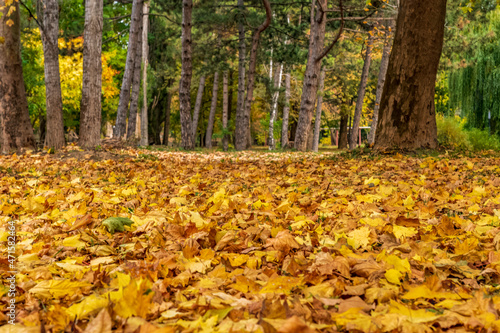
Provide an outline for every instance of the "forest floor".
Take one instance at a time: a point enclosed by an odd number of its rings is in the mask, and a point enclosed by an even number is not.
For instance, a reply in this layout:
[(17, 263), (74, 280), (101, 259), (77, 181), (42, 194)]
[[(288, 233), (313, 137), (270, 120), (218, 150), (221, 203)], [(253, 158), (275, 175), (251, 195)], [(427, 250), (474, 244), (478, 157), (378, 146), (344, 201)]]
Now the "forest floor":
[[(3, 283), (0, 287), (0, 332), (69, 332), (222, 332), (421, 332), (444, 331), (463, 332), (500, 332), (500, 157), (433, 156), (361, 155), (353, 159), (337, 153), (290, 153), (268, 154), (261, 152), (226, 153), (216, 152), (208, 154), (156, 151), (104, 146), (98, 152), (85, 152), (71, 146), (56, 154), (36, 153), (0, 157), (0, 273)], [(16, 325), (6, 325), (13, 296), (15, 293)], [(7, 246), (9, 237), (16, 237), (15, 249)], [(15, 282), (9, 283), (10, 271), (17, 272)]]

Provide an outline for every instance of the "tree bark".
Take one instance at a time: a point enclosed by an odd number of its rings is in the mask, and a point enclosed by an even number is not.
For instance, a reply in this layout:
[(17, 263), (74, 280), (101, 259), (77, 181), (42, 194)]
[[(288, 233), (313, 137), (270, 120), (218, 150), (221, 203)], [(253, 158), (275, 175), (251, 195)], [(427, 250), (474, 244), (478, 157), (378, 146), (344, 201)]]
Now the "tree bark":
[(402, 1), (400, 5), (393, 48), (390, 57), (387, 75), (380, 105), (380, 111), (374, 148), (379, 149), (391, 149), (395, 148), (404, 149), (437, 148), (437, 132), (434, 100), (436, 75), (443, 45), (444, 27), (446, 12), (446, 0), (436, 0), (430, 5), (426, 5), (413, 1)]
[(213, 129), (215, 118), (216, 109), (217, 103), (217, 99), (219, 83), (219, 72), (215, 72), (214, 77), (213, 88), (211, 106), (208, 122), (205, 141), (206, 145), (207, 148), (211, 149), (212, 147), (212, 139)]
[(163, 145), (168, 146), (169, 137), (170, 125), (171, 105), (171, 101), (172, 95), (169, 90), (168, 92), (167, 90), (166, 104), (165, 119), (164, 126), (163, 141)]
[(318, 152), (319, 144), (320, 128), (321, 123), (322, 105), (324, 88), (325, 74), (325, 69), (323, 68), (320, 75), (319, 90), (319, 92), (317, 100), (316, 113), (314, 133), (313, 139), (312, 150), (314, 152)]
[(378, 81), (376, 91), (376, 97), (375, 101), (374, 112), (370, 131), (368, 137), (368, 144), (373, 145), (377, 129), (377, 124), (379, 116), (380, 105), (381, 99), (386, 77), (392, 45), (392, 41), (390, 37), (385, 41), (384, 45), (379, 72)]
[(148, 129), (148, 114), (147, 91), (147, 73), (149, 52), (148, 41), (148, 33), (149, 3), (144, 1), (143, 6), (143, 13), (142, 36), (142, 54), (143, 72), (142, 76), (143, 82), (143, 107), (141, 113), (141, 133), (140, 146), (149, 146)]
[(228, 127), (228, 106), (229, 102), (228, 97), (228, 71), (224, 71), (223, 76), (223, 101), (222, 120), (223, 132), (224, 134), (222, 142), (223, 150), (226, 151), (228, 150), (228, 144), (229, 138), (227, 133)]
[(102, 45), (103, 15), (103, 5), (102, 1), (96, 0), (85, 0), (85, 17), (84, 32), (83, 55), (83, 74), (80, 127), (79, 136), (79, 145), (86, 148), (93, 148), (100, 144), (101, 112), (102, 69), (102, 59), (101, 61)]
[(246, 140), (244, 124), (245, 104), (245, 74), (246, 66), (245, 68), (246, 51), (245, 30), (243, 10), (245, 9), (243, 0), (238, 0), (239, 18), (238, 26), (239, 30), (239, 48), (238, 83), (238, 88), (237, 103), (236, 114), (235, 131), (234, 136), (236, 149), (241, 150), (246, 146)]
[(251, 145), (248, 138), (250, 137), (250, 126), (251, 108), (253, 97), (253, 93), (255, 77), (255, 73), (257, 58), (257, 54), (259, 43), (261, 33), (270, 25), (272, 17), (272, 13), (269, 0), (262, 0), (266, 11), (266, 19), (255, 31), (252, 40), (250, 53), (247, 87), (247, 92), (244, 107), (244, 112), (237, 113), (236, 120), (236, 128), (235, 132), (236, 140), (236, 150), (242, 150)]
[(346, 149), (348, 146), (348, 128), (349, 116), (346, 114), (341, 116), (339, 128), (339, 136), (338, 149)]
[[(0, 0), (0, 8), (4, 7), (0, 14), (0, 36), (4, 38), (3, 43), (0, 43), (0, 143), (2, 153), (7, 153), (22, 148), (33, 148), (35, 145), (33, 130), (30, 121), (27, 100), (24, 83), (20, 50), (20, 26), (19, 3), (14, 1), (11, 6), (15, 6), (15, 11), (9, 16), (7, 16), (10, 6), (5, 6), (5, 0)], [(7, 20), (12, 20), (13, 24), (10, 26), (6, 25)]]
[(366, 51), (364, 62), (358, 93), (354, 116), (354, 119), (350, 137), (349, 140), (349, 149), (352, 150), (357, 146), (359, 127), (360, 122), (362, 114), (363, 103), (365, 95), (371, 61), (371, 56), (374, 37), (371, 33), (368, 38), (367, 46)]
[(206, 76), (204, 73), (200, 78), (198, 90), (194, 108), (193, 112), (192, 129), (192, 134), (193, 144), (196, 144), (196, 139), (199, 119), (202, 102), (203, 96), (206, 80)]
[(285, 98), (283, 112), (282, 124), (281, 143), (282, 149), (288, 148), (288, 138), (289, 138), (288, 134), (289, 116), (290, 107), (291, 87), (291, 75), (289, 69), (285, 74)]
[(143, 9), (143, 0), (133, 0), (130, 29), (129, 35), (127, 56), (120, 94), (119, 102), (117, 112), (117, 116), (113, 136), (120, 139), (125, 135), (127, 112), (129, 107), (131, 87), (134, 74), (137, 49), (140, 47), (139, 38)]
[(44, 66), (46, 97), (47, 127), (45, 141), (45, 146), (59, 149), (65, 145), (64, 128), (62, 104), (61, 81), (60, 79), (58, 37), (59, 31), (59, 7), (58, 0), (45, 0), (44, 3), (37, 4), (37, 12), (39, 21), (42, 27), (41, 32), (44, 56)]
[(182, 63), (181, 68), (181, 77), (179, 87), (180, 117), (181, 127), (181, 146), (185, 149), (190, 150), (194, 148), (194, 144), (192, 127), (191, 112), (190, 92), (192, 73), (192, 39), (191, 35), (192, 21), (192, 0), (183, 0), (182, 21), (182, 34), (181, 38), (182, 42), (181, 59)]
[(277, 115), (277, 110), (279, 94), (279, 90), (281, 86), (282, 76), (282, 65), (280, 62), (277, 66), (274, 76), (273, 83), (273, 89), (275, 90), (273, 93), (271, 109), (268, 134), (269, 136), (269, 149), (273, 151), (276, 147), (274, 136), (274, 125)]
[[(140, 94), (141, 78), (142, 51), (143, 21), (141, 18), (138, 34), (138, 40), (136, 46), (136, 52), (135, 56), (133, 74), (132, 85), (132, 89), (130, 101), (130, 106), (128, 123), (127, 128), (127, 138), (134, 136), (136, 136), (137, 117), (138, 111), (138, 103)], [(143, 11), (142, 6), (140, 12), (142, 17)]]

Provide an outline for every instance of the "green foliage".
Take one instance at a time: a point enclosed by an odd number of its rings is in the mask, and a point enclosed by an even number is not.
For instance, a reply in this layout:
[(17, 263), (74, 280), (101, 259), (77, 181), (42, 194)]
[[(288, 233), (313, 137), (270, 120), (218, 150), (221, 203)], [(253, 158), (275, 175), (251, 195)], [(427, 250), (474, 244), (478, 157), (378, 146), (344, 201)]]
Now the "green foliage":
[(474, 151), (489, 150), (500, 150), (500, 141), (496, 135), (490, 135), (489, 131), (476, 129), (472, 129), (467, 132), (469, 141)]

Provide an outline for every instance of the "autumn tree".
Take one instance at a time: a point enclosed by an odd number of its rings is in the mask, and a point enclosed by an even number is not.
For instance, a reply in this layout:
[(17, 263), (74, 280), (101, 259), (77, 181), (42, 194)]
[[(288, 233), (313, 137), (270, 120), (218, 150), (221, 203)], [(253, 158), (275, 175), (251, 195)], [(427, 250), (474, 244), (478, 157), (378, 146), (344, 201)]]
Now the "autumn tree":
[(102, 78), (102, 62), (101, 58), (102, 46), (103, 16), (103, 2), (98, 0), (85, 0), (85, 7), (84, 41), (83, 48), (83, 75), (82, 92), (79, 143), (82, 147), (89, 148), (96, 147), (100, 142), (101, 116), (101, 100)]
[(375, 142), (375, 149), (397, 149), (437, 148), (437, 129), (436, 125), (434, 97), (436, 76), (443, 44), (444, 27), (446, 12), (446, 0), (437, 0), (427, 5), (413, 1), (401, 1), (396, 26), (396, 32), (380, 106), (380, 111)]
[(46, 96), (46, 107), (47, 117), (45, 142), (45, 146), (58, 149), (65, 145), (63, 114), (61, 83), (59, 65), (59, 49), (58, 45), (59, 25), (59, 4), (58, 0), (46, 0), (37, 3), (37, 14), (41, 32), (44, 56), (44, 68)]
[(4, 0), (0, 0), (0, 46), (0, 143), (2, 153), (8, 153), (12, 150), (28, 147), (34, 147), (35, 142), (32, 128), (29, 117), (27, 100), (23, 78), (23, 72), (20, 51), (20, 25), (19, 2), (14, 2), (8, 7)]

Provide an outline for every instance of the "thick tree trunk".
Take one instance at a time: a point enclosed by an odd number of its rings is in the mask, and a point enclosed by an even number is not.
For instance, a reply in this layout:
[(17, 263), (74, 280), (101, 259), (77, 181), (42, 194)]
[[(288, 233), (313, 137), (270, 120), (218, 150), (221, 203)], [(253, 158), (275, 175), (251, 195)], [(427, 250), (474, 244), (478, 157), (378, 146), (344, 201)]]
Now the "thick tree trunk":
[(371, 33), (368, 38), (367, 46), (366, 51), (364, 62), (358, 93), (354, 116), (354, 119), (350, 137), (349, 140), (349, 149), (352, 150), (357, 146), (359, 127), (360, 122), (362, 114), (363, 103), (365, 95), (371, 61), (371, 56), (374, 37)]
[(193, 113), (192, 130), (192, 134), (193, 142), (195, 145), (196, 141), (197, 131), (200, 113), (202, 102), (205, 85), (206, 79), (206, 77), (204, 73), (200, 78), (198, 90), (194, 108)]
[(239, 17), (239, 21), (238, 25), (239, 29), (239, 54), (238, 77), (238, 88), (237, 103), (236, 114), (235, 131), (234, 135), (236, 149), (241, 150), (246, 146), (246, 133), (244, 121), (245, 107), (245, 71), (246, 47), (245, 34), (244, 17), (243, 12), (245, 8), (243, 0), (238, 0)]
[(375, 149), (398, 149), (436, 148), (438, 144), (434, 100), (436, 76), (443, 43), (444, 27), (446, 12), (446, 0), (437, 0), (427, 6), (415, 1), (402, 1), (400, 5), (393, 48), (390, 57), (388, 71), (380, 105), (380, 111), (375, 142)]
[(303, 152), (307, 149), (309, 133), (311, 126), (313, 111), (316, 99), (318, 84), (320, 73), (321, 63), (318, 59), (320, 52), (323, 50), (324, 44), (326, 21), (326, 13), (316, 7), (316, 3), (319, 3), (319, 7), (326, 8), (327, 4), (327, 0), (317, 0), (312, 2), (311, 9), (311, 28), (308, 59), (304, 77), (299, 116), (294, 143), (296, 149)]
[(149, 146), (148, 129), (148, 114), (147, 91), (147, 73), (149, 52), (148, 41), (148, 33), (149, 3), (144, 1), (143, 8), (143, 13), (142, 36), (142, 54), (143, 72), (142, 76), (143, 82), (143, 107), (141, 113), (141, 133), (140, 146)]
[(338, 149), (346, 149), (348, 146), (348, 128), (347, 130), (349, 119), (349, 117), (346, 113), (345, 115), (341, 115), (338, 138)]
[(37, 12), (39, 21), (42, 26), (41, 32), (44, 55), (44, 68), (46, 95), (47, 127), (45, 141), (45, 146), (57, 149), (63, 147), (65, 144), (61, 86), (59, 64), (59, 50), (58, 45), (59, 23), (59, 7), (58, 0), (45, 0), (44, 3), (37, 6)]
[(285, 72), (285, 98), (283, 112), (282, 124), (281, 143), (282, 149), (288, 148), (288, 137), (289, 114), (290, 108), (291, 86), (291, 75), (288, 69), (286, 74)]
[[(9, 16), (7, 16), (10, 6), (6, 6), (4, 0), (0, 0), (0, 8), (4, 7), (0, 14), (0, 36), (4, 38), (3, 43), (0, 43), (0, 138), (1, 152), (5, 153), (22, 148), (31, 148), (35, 146), (33, 131), (30, 121), (27, 101), (23, 77), (22, 64), (20, 52), (20, 26), (19, 3), (14, 1), (11, 6), (15, 6), (15, 11)], [(7, 20), (12, 20), (13, 24), (10, 26), (6, 25)]]
[(257, 54), (259, 43), (261, 33), (271, 24), (272, 14), (269, 0), (262, 0), (266, 11), (266, 19), (256, 30), (253, 35), (249, 60), (249, 67), (247, 80), (247, 90), (244, 108), (244, 113), (237, 113), (236, 122), (236, 126), (237, 128), (235, 132), (236, 138), (236, 150), (242, 150), (251, 145), (248, 138), (250, 137), (250, 125), (251, 109), (253, 98), (253, 93), (255, 77), (255, 73), (257, 58)]
[(163, 145), (168, 146), (170, 126), (171, 105), (171, 101), (172, 95), (169, 90), (168, 92), (167, 90), (166, 104), (165, 117), (164, 127), (163, 140)]
[[(132, 85), (132, 89), (130, 101), (130, 106), (128, 123), (127, 128), (127, 138), (134, 136), (136, 136), (137, 117), (138, 111), (138, 103), (140, 94), (141, 78), (142, 51), (143, 21), (141, 17), (139, 31), (138, 34), (138, 40), (136, 46), (136, 52), (135, 56), (133, 74)], [(141, 6), (141, 15), (142, 17), (143, 12), (143, 8)]]
[(192, 73), (192, 39), (191, 35), (192, 19), (192, 0), (183, 0), (182, 23), (182, 49), (181, 57), (182, 61), (181, 72), (181, 77), (179, 87), (180, 115), (181, 129), (181, 146), (185, 149), (189, 150), (194, 148), (194, 144), (192, 126), (191, 111), (190, 92)]
[(228, 106), (229, 102), (228, 97), (228, 72), (224, 70), (223, 77), (223, 101), (222, 120), (223, 132), (224, 134), (222, 144), (224, 152), (228, 150), (228, 144), (229, 138), (227, 133), (228, 127)]
[(273, 85), (273, 89), (276, 89), (273, 93), (271, 109), (269, 125), (268, 133), (269, 137), (269, 149), (272, 150), (276, 148), (276, 145), (274, 137), (274, 125), (277, 115), (277, 110), (279, 94), (279, 89), (281, 88), (282, 74), (282, 64), (278, 64), (274, 76)]
[(85, 19), (84, 32), (83, 55), (83, 74), (80, 127), (79, 138), (79, 145), (86, 148), (93, 148), (100, 144), (101, 114), (102, 65), (101, 57), (102, 49), (103, 11), (103, 2), (98, 0), (85, 0)]
[(206, 147), (210, 149), (212, 148), (212, 140), (213, 128), (215, 119), (215, 115), (217, 103), (217, 99), (219, 83), (219, 72), (215, 72), (214, 77), (213, 88), (211, 106), (208, 123), (207, 127), (205, 143), (206, 143)]
[(117, 111), (117, 116), (113, 136), (116, 138), (121, 138), (125, 135), (127, 112), (129, 107), (131, 87), (134, 74), (137, 49), (141, 46), (138, 44), (143, 10), (143, 0), (133, 0), (128, 46), (127, 56), (120, 94), (119, 103)]
[(325, 72), (324, 68), (323, 68), (320, 75), (319, 90), (319, 92), (317, 100), (316, 113), (314, 133), (313, 140), (312, 151), (317, 152), (318, 152), (319, 144), (320, 128), (321, 122), (322, 106), (324, 87), (325, 76)]
[(374, 112), (370, 131), (368, 137), (368, 144), (373, 145), (375, 138), (380, 107), (381, 99), (386, 77), (389, 62), (389, 58), (392, 46), (392, 41), (389, 37), (385, 42), (382, 54), (381, 62), (380, 66), (377, 86), (376, 91), (376, 97), (375, 101)]

